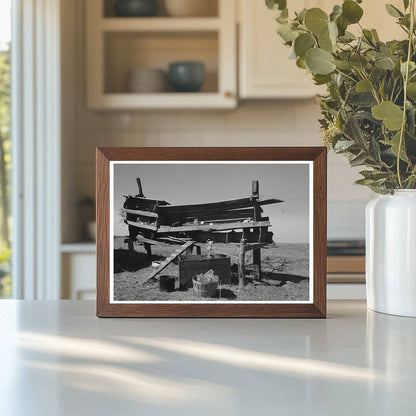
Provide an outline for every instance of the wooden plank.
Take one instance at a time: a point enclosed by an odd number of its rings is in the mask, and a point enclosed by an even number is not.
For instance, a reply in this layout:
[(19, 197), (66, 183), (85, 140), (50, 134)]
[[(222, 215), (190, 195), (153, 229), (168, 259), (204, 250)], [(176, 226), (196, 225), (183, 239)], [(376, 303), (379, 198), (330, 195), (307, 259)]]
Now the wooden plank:
[[(214, 213), (217, 209), (222, 211), (228, 210), (244, 208), (250, 208), (253, 206), (253, 202), (251, 198), (243, 198), (232, 200), (217, 202), (200, 204), (180, 205), (172, 205), (159, 207), (159, 211), (165, 215), (169, 216), (169, 214), (176, 214), (176, 215), (181, 213), (194, 215), (194, 211), (206, 212), (208, 215), (212, 209)], [(258, 201), (259, 205), (267, 205), (271, 204), (280, 203), (284, 201), (273, 198), (269, 198), (267, 199), (259, 199)]]
[(179, 248), (162, 262), (159, 267), (150, 274), (147, 280), (147, 281), (151, 279), (161, 272), (164, 269), (177, 257), (184, 252), (190, 248), (194, 243), (193, 241), (188, 241)]
[(156, 231), (157, 231), (157, 227), (151, 225), (139, 223), (131, 221), (126, 221), (127, 224), (138, 228), (141, 229)]
[(140, 216), (152, 218), (157, 218), (159, 217), (158, 214), (153, 212), (147, 211), (138, 210), (134, 209), (130, 209), (122, 208), (122, 211), (129, 214), (139, 215)]
[[(256, 180), (252, 182), (252, 195), (254, 215), (254, 219), (257, 221), (261, 221), (261, 208), (259, 202), (259, 182)], [(254, 249), (253, 252), (253, 264), (255, 267), (253, 268), (257, 270), (258, 279), (261, 280), (261, 246)], [(262, 235), (262, 231), (263, 227), (255, 231), (258, 233), (258, 242), (261, 242)]]
[(262, 221), (258, 222), (252, 221), (247, 223), (237, 222), (230, 223), (224, 224), (218, 224), (209, 225), (211, 224), (203, 225), (193, 225), (173, 227), (165, 226), (160, 226), (157, 231), (159, 233), (166, 233), (189, 232), (195, 232), (199, 231), (204, 232), (219, 231), (223, 231), (239, 229), (246, 229), (262, 227), (268, 227), (271, 225), (269, 221)]
[(140, 235), (138, 235), (137, 234), (136, 239), (139, 243), (144, 243), (152, 245), (158, 245), (159, 243), (160, 242), (147, 238), (146, 238)]
[[(247, 208), (242, 209), (234, 210), (228, 210), (224, 211), (219, 209), (217, 213), (214, 209), (214, 211), (207, 214), (205, 211), (196, 211), (192, 213), (192, 215), (186, 217), (186, 219), (190, 219), (196, 218), (201, 221), (211, 221), (225, 219), (245, 219), (250, 218), (254, 219), (253, 209)], [(180, 218), (180, 215), (177, 216)]]
[(167, 201), (161, 200), (157, 200), (149, 198), (141, 197), (138, 195), (134, 196), (127, 196), (125, 197), (131, 198), (135, 200), (139, 200), (136, 202), (140, 203), (140, 202), (157, 204), (163, 206), (170, 206), (170, 205)]

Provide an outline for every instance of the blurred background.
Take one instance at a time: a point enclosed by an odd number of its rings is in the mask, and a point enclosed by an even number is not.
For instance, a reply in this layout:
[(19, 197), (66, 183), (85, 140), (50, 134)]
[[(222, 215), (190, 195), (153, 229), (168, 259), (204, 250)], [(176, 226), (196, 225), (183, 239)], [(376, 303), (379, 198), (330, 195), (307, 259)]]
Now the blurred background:
[[(16, 1), (0, 0), (0, 296), (34, 299), (51, 298), (89, 299), (95, 296), (95, 147), (112, 146), (322, 146), (322, 136), (319, 125), (320, 112), (315, 96), (323, 92), (289, 57), (290, 51), (276, 34), (275, 13), (267, 9), (263, 1), (243, 0), (67, 0)], [(329, 298), (364, 298), (364, 207), (372, 195), (368, 189), (354, 184), (359, 175), (343, 158), (330, 153), (328, 164), (328, 220), (329, 258), (328, 264)], [(385, 8), (368, 1), (363, 6), (365, 11), (364, 26), (378, 28), (387, 16)], [(316, 6), (329, 10), (336, 2), (332, 0), (295, 0), (287, 2), (291, 11)], [(384, 36), (394, 36), (389, 30), (390, 25), (383, 30)]]

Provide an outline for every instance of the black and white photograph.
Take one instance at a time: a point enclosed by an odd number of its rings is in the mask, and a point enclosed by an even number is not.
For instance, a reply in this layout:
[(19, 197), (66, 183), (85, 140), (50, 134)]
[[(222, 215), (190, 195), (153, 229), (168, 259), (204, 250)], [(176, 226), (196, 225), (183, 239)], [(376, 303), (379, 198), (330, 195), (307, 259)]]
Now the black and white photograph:
[(312, 163), (300, 161), (246, 162), (117, 162), (110, 163), (110, 303), (186, 302), (312, 303), (313, 294), (312, 199)]

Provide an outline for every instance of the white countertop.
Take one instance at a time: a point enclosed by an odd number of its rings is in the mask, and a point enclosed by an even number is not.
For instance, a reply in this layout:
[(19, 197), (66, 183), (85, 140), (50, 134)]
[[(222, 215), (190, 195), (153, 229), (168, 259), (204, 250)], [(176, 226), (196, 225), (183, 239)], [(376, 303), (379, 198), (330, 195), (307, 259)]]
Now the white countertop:
[(101, 415), (125, 416), (152, 415), (283, 415), (346, 415), (351, 416), (416, 415), (416, 319), (395, 317), (366, 311), (365, 303), (358, 301), (330, 301), (328, 320), (202, 319), (95, 319), (95, 303), (86, 301), (30, 302), (26, 301), (0, 301), (0, 416), (28, 415), (32, 416)]

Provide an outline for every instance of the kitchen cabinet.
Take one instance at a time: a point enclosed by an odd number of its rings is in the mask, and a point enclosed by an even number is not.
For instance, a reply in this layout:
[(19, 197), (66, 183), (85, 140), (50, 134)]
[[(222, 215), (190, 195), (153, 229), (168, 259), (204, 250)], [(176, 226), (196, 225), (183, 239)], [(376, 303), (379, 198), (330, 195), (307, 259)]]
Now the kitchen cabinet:
[[(154, 17), (116, 17), (113, 12), (113, 1), (104, 0), (88, 0), (86, 4), (87, 18), (87, 44), (86, 51), (87, 73), (87, 104), (89, 109), (187, 109), (234, 108), (237, 104), (237, 78), (236, 9), (234, 0), (206, 0), (217, 3), (218, 15), (203, 17), (171, 17), (161, 13)], [(164, 92), (150, 93), (128, 92), (127, 79), (132, 71), (145, 68), (168, 71), (169, 63), (177, 61), (197, 61), (205, 64), (206, 78), (201, 92), (179, 93), (166, 88)]]
[[(297, 67), (295, 61), (289, 58), (290, 50), (283, 42), (276, 32), (277, 27), (275, 17), (279, 12), (268, 10), (263, 1), (239, 0), (239, 94), (242, 99), (308, 98), (314, 96), (319, 92), (319, 88), (315, 86), (310, 75), (303, 70)], [(293, 0), (289, 4), (291, 10), (301, 10), (306, 7), (321, 6), (320, 2), (308, 0)]]
[(96, 295), (96, 266), (95, 243), (76, 243), (74, 244), (61, 244), (62, 288), (61, 298), (65, 299), (78, 300), (86, 300), (95, 299)]
[[(322, 87), (315, 86), (310, 75), (304, 70), (297, 67), (294, 59), (289, 59), (290, 49), (283, 42), (276, 32), (277, 27), (275, 18), (279, 12), (268, 10), (263, 1), (239, 0), (239, 94), (241, 99), (272, 99), (305, 98), (312, 97), (326, 90)], [(368, 1), (361, 4), (364, 10), (364, 15), (361, 23), (365, 28), (377, 28), (381, 40), (387, 40), (395, 38), (403, 38), (404, 34), (385, 9), (384, 4), (374, 1)], [(333, 5), (342, 3), (335, 0), (292, 0), (288, 2), (290, 12), (299, 11), (304, 8), (319, 7), (328, 12), (332, 10)], [(401, 0), (395, 0), (391, 2), (401, 9), (403, 5)], [(357, 32), (361, 29), (356, 25), (349, 28), (352, 32)]]

